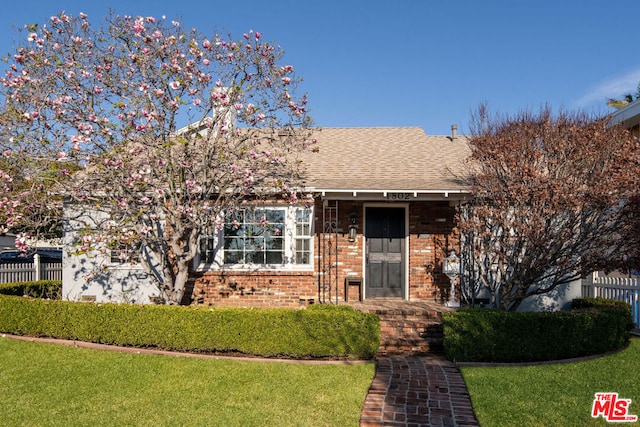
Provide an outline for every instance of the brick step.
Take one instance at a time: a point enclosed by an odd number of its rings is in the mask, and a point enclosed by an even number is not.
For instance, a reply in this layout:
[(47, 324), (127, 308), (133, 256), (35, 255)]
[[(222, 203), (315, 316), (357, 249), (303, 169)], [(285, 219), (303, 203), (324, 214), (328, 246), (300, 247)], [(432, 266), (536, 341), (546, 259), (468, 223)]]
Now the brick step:
[(383, 314), (380, 317), (381, 329), (379, 355), (394, 355), (398, 354), (411, 355), (424, 354), (432, 352), (441, 352), (443, 345), (443, 331), (441, 322), (427, 321), (423, 318), (418, 316), (407, 316), (400, 319), (395, 315), (389, 318)]
[(376, 314), (380, 319), (380, 344), (378, 356), (399, 355), (420, 355), (430, 353), (441, 353), (443, 349), (443, 336), (442, 313), (452, 310), (436, 304), (423, 302), (412, 302), (387, 299), (389, 300), (374, 300), (351, 304), (358, 310)]

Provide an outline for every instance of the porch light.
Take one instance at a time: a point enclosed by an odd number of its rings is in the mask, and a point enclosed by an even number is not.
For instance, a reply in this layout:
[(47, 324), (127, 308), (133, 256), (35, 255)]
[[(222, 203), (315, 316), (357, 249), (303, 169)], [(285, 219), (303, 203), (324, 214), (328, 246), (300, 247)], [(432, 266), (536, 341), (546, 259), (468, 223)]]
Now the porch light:
[(443, 273), (449, 277), (451, 285), (450, 296), (449, 301), (445, 305), (449, 307), (460, 307), (460, 303), (455, 299), (455, 282), (457, 277), (460, 273), (460, 258), (456, 255), (455, 251), (451, 251), (451, 255), (443, 260), (443, 265), (442, 269)]
[(356, 226), (357, 219), (357, 215), (356, 213), (352, 213), (349, 217), (349, 223), (348, 238), (349, 242), (355, 242), (357, 235), (357, 224)]

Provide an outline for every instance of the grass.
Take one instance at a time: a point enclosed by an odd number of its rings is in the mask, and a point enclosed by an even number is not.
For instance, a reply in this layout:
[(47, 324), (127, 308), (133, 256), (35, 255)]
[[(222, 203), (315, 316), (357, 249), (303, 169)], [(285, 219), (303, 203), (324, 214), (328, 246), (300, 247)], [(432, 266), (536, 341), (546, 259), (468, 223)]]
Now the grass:
[(265, 362), (250, 362), (214, 359), (198, 359), (123, 353), (78, 348), (0, 338), (0, 420), (2, 425), (75, 426), (95, 425), (106, 426), (134, 425), (139, 426), (358, 426), (361, 406), (374, 375), (374, 364), (332, 365), (307, 365)]
[(590, 416), (595, 392), (617, 392), (620, 398), (631, 399), (629, 414), (640, 415), (640, 338), (631, 339), (629, 347), (617, 353), (596, 359), (575, 363), (514, 367), (463, 367), (461, 370), (469, 391), (478, 420), (482, 426), (592, 426), (609, 424), (601, 417), (594, 419)]

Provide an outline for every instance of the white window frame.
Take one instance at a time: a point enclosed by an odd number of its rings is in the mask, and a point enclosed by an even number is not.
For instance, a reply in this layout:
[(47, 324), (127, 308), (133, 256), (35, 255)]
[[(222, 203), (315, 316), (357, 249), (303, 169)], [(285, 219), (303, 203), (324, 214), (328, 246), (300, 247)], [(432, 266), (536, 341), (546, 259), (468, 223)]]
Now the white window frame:
[[(109, 264), (112, 266), (137, 266), (141, 264), (140, 259), (140, 247), (141, 243), (138, 243), (137, 248), (133, 245), (125, 243), (120, 243), (117, 248), (111, 248), (109, 251)], [(122, 251), (130, 252), (130, 256), (125, 260), (120, 259), (120, 255)]]
[[(282, 271), (312, 271), (314, 267), (314, 208), (296, 205), (262, 205), (258, 206), (241, 206), (242, 209), (285, 210), (285, 218), (284, 243), (284, 262), (280, 264), (252, 264), (248, 263), (230, 264), (224, 264), (224, 227), (211, 234), (203, 233), (198, 244), (198, 252), (194, 264), (196, 271), (218, 270), (259, 271), (271, 270)], [(297, 235), (296, 218), (299, 209), (308, 210), (309, 222), (303, 224), (308, 226), (308, 235)], [(296, 264), (296, 242), (301, 240), (308, 240), (308, 263), (302, 264)], [(211, 239), (210, 247), (213, 254), (212, 262), (207, 263), (201, 255), (202, 239)]]

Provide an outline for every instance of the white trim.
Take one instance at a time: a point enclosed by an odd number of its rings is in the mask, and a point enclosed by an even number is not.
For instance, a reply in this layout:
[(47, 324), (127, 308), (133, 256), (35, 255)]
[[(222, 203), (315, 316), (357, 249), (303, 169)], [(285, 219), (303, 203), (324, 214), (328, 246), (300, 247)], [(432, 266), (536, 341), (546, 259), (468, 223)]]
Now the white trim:
[[(224, 264), (224, 230), (218, 230), (213, 234), (214, 244), (214, 261), (211, 263), (205, 263), (200, 261), (200, 249), (194, 261), (194, 269), (199, 272), (214, 271), (253, 272), (313, 272), (315, 267), (315, 245), (313, 244), (314, 238), (315, 221), (314, 212), (315, 210), (313, 206), (307, 207), (301, 205), (281, 204), (263, 206), (241, 206), (238, 208), (249, 208), (284, 210), (285, 231), (283, 244), (284, 246), (284, 258), (285, 262), (282, 264)], [(295, 244), (296, 238), (295, 231), (296, 223), (295, 221), (297, 209), (310, 209), (310, 227), (309, 264), (297, 264), (285, 261), (295, 259)], [(204, 234), (200, 238), (208, 236)], [(200, 247), (200, 241), (197, 246)]]
[(385, 196), (389, 193), (410, 193), (416, 196), (419, 194), (471, 194), (470, 190), (452, 189), (433, 189), (429, 190), (425, 189), (424, 190), (408, 189), (351, 189), (347, 188), (343, 189), (333, 188), (322, 188), (308, 187), (303, 190), (309, 192), (315, 192), (324, 195), (327, 193), (350, 193), (354, 194), (363, 193), (369, 194), (374, 193), (380, 193)]
[(457, 201), (467, 199), (470, 195), (469, 191), (461, 190), (367, 190), (337, 189), (307, 190), (308, 191), (315, 192), (324, 198), (332, 200), (347, 200), (401, 202), (418, 202), (441, 201)]

